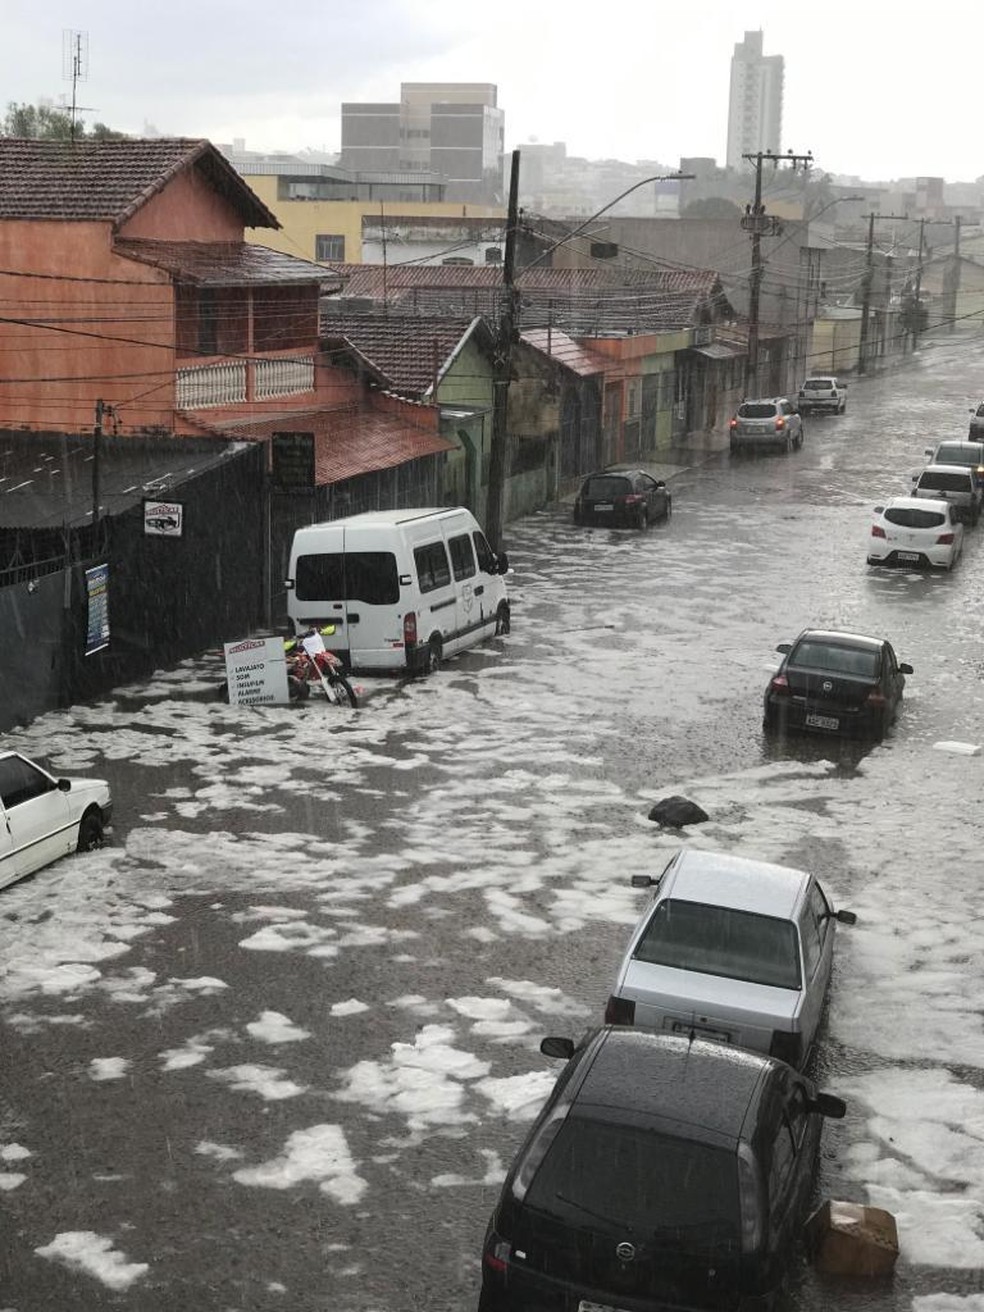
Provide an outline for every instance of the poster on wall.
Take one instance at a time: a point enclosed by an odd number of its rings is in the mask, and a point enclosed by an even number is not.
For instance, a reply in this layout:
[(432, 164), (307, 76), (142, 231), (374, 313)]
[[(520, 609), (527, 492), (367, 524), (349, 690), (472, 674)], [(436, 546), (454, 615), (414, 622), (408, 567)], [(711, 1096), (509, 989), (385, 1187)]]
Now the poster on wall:
[(183, 503), (148, 500), (143, 500), (144, 530), (145, 535), (173, 537), (181, 537), (183, 525)]
[(109, 646), (110, 631), (108, 605), (108, 565), (104, 564), (85, 570), (87, 598), (87, 630), (85, 654), (90, 655)]

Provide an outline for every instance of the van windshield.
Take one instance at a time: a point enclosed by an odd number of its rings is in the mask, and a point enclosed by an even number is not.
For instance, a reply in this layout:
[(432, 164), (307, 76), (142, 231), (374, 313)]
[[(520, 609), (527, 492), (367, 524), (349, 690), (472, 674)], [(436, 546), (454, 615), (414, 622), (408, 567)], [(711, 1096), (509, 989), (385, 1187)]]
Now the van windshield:
[(391, 552), (336, 552), (299, 556), (296, 567), (295, 594), (298, 600), (307, 602), (354, 601), (377, 605), (396, 605), (401, 597), (396, 558)]

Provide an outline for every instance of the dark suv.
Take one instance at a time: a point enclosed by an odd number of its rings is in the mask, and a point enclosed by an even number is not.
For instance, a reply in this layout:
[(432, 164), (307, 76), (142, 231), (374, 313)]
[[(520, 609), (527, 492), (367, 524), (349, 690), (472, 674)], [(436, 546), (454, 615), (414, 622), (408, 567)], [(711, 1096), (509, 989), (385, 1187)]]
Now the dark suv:
[(664, 480), (655, 479), (643, 470), (628, 468), (612, 468), (593, 473), (586, 477), (576, 498), (573, 513), (574, 524), (596, 524), (628, 526), (643, 529), (652, 521), (669, 518), (672, 510), (672, 499)]
[(580, 1308), (649, 1312), (655, 1307), (741, 1312), (765, 1307), (778, 1285), (810, 1200), (823, 1116), (843, 1117), (845, 1106), (779, 1060), (708, 1041), (610, 1026), (589, 1032), (576, 1047), (570, 1039), (545, 1038), (542, 1053), (570, 1058), (510, 1170), (485, 1236), (480, 1312), (568, 1312)]

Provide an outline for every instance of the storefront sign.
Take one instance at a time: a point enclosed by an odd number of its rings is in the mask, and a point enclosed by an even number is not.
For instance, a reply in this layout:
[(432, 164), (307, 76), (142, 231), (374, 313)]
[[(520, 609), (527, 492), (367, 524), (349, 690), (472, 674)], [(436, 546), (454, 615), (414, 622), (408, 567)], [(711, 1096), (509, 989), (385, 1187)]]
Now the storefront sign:
[(163, 501), (143, 500), (144, 535), (175, 537), (181, 537), (183, 525), (183, 504)]
[(110, 631), (108, 605), (108, 565), (104, 564), (85, 571), (87, 598), (87, 630), (85, 654), (90, 655), (109, 646)]
[(289, 699), (283, 638), (278, 637), (250, 639), (224, 644), (228, 688), (228, 700), (231, 705), (247, 705), (271, 703), (287, 703)]

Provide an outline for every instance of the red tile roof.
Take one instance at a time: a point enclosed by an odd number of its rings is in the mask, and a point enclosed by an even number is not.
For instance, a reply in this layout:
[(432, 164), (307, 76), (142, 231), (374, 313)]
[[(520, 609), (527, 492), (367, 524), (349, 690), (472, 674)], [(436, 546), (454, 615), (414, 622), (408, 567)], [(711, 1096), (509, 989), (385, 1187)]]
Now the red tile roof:
[(483, 320), (468, 318), (412, 318), (369, 314), (344, 316), (330, 313), (321, 318), (321, 336), (323, 349), (334, 353), (346, 346), (378, 379), (396, 391), (417, 397), (429, 395), (466, 341), (473, 333), (484, 341), (490, 340), (490, 332)]
[(521, 340), (581, 376), (590, 376), (603, 373), (612, 366), (605, 358), (583, 346), (565, 333), (554, 329), (535, 329), (521, 333)]
[(178, 281), (206, 286), (238, 286), (282, 284), (324, 283), (325, 275), (321, 265), (250, 243), (129, 240), (119, 239), (112, 244), (114, 252), (125, 257), (163, 269)]
[(118, 228), (181, 171), (193, 168), (202, 173), (212, 187), (226, 197), (242, 216), (244, 226), (278, 228), (282, 225), (214, 146), (206, 140), (174, 138), (97, 141), (41, 140), (0, 137), (0, 219), (82, 221), (106, 221)]
[(214, 426), (213, 430), (225, 436), (267, 441), (275, 431), (314, 432), (316, 479), (318, 485), (332, 484), (454, 449), (454, 443), (432, 430), (414, 424), (398, 414), (352, 406), (338, 409), (289, 413), (252, 421), (232, 421)]

